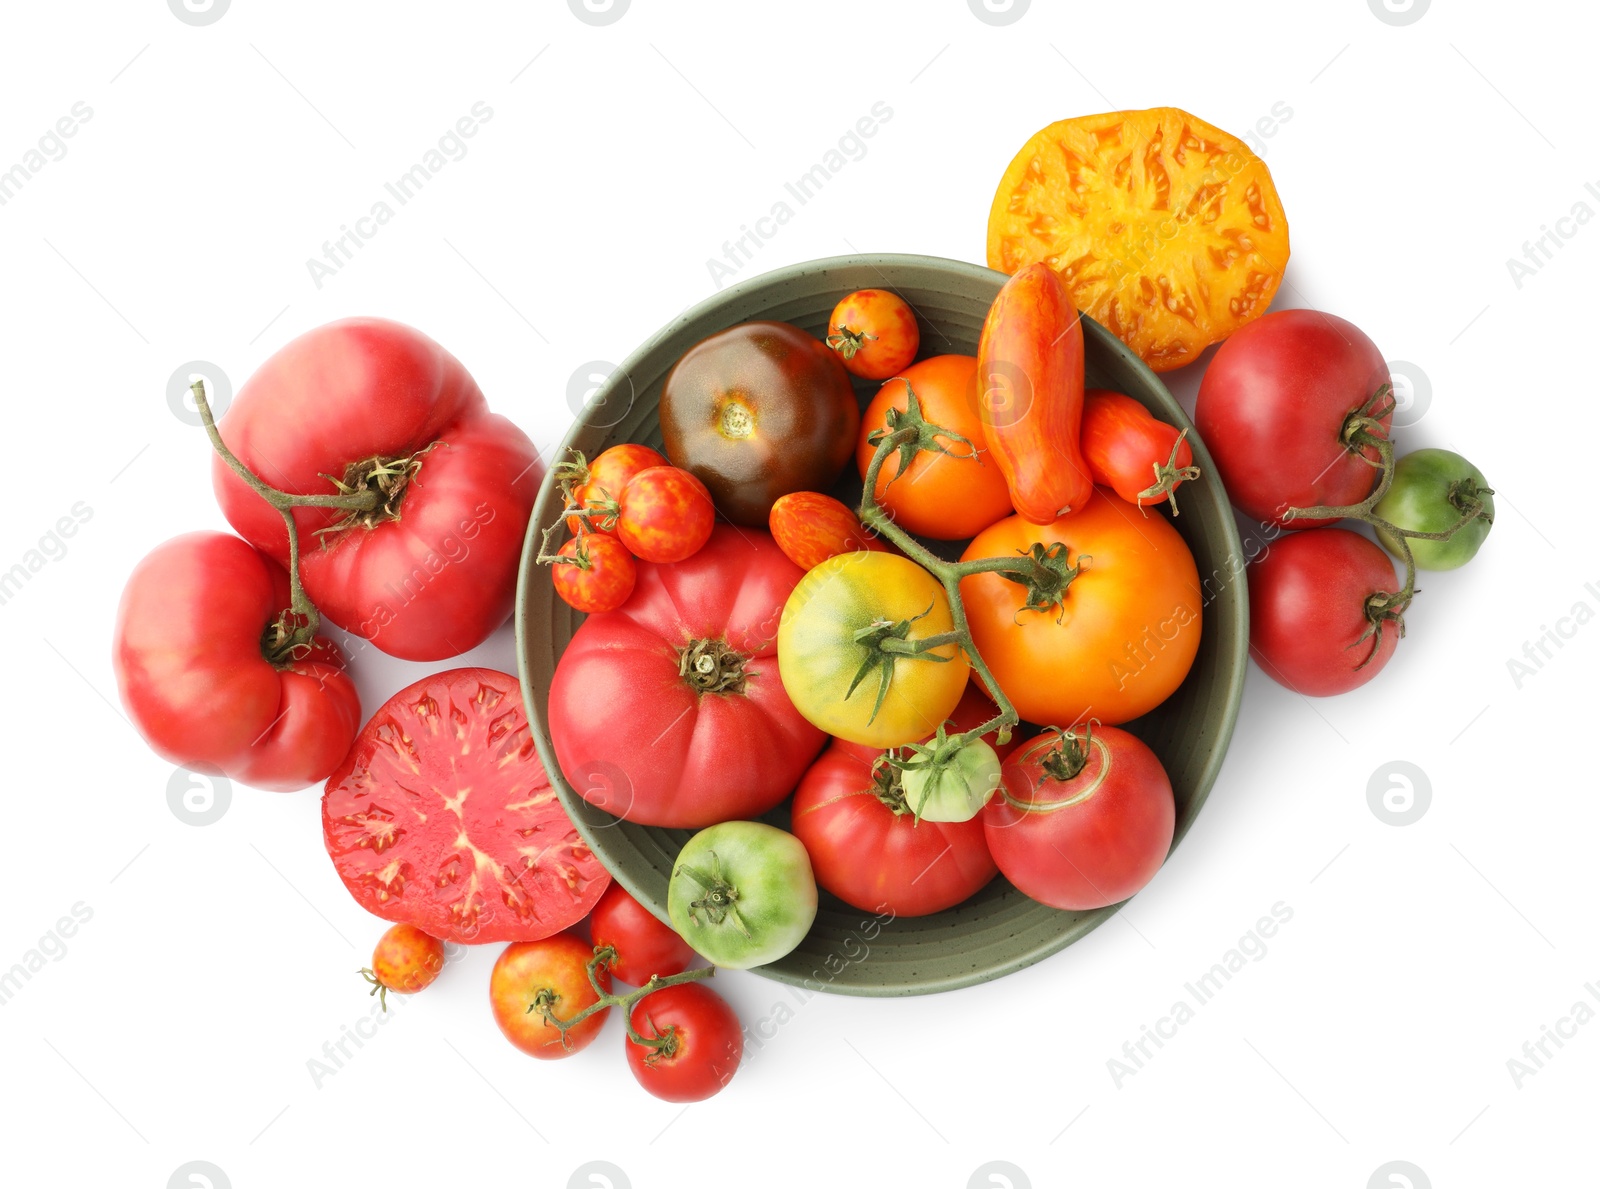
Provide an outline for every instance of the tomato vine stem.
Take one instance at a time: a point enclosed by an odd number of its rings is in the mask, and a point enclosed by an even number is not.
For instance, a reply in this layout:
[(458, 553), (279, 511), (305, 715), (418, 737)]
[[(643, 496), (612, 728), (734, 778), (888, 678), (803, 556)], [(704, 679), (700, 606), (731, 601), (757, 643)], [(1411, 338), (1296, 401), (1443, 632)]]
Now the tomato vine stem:
[(677, 1044), (676, 1029), (670, 1026), (666, 1033), (653, 1037), (642, 1036), (632, 1025), (632, 1009), (639, 1001), (664, 988), (713, 977), (717, 968), (713, 966), (696, 968), (670, 976), (652, 975), (645, 984), (629, 993), (618, 995), (606, 990), (599, 978), (600, 967), (613, 963), (617, 953), (612, 946), (598, 946), (586, 966), (586, 972), (597, 1000), (571, 1017), (563, 1019), (555, 1014), (553, 998), (546, 989), (540, 989), (527, 1009), (528, 1014), (537, 1012), (546, 1024), (558, 1030), (564, 1047), (571, 1047), (567, 1034), (586, 1020), (612, 1007), (620, 1008), (630, 1042), (652, 1051), (652, 1056), (671, 1055)]

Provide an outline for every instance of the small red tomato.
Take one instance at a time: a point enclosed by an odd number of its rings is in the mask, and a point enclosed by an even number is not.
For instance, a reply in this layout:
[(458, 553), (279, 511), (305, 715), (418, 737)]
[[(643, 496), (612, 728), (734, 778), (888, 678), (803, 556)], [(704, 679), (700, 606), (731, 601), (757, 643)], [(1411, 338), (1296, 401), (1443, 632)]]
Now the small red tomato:
[(443, 965), (444, 950), (442, 941), (409, 924), (395, 924), (383, 934), (374, 950), (371, 967), (360, 972), (373, 986), (372, 994), (378, 994), (386, 1011), (386, 993), (413, 994), (426, 988), (435, 980)]
[(914, 313), (906, 302), (894, 293), (877, 289), (863, 289), (851, 293), (838, 303), (830, 318), (826, 342), (839, 354), (848, 372), (866, 379), (883, 380), (895, 375), (913, 362), (918, 349), (920, 337)]
[[(570, 933), (561, 933), (538, 941), (512, 943), (503, 951), (493, 967), (490, 982), (491, 1007), (498, 1026), (509, 1041), (524, 1052), (539, 1059), (559, 1059), (581, 1050), (594, 1040), (603, 1027), (609, 1007), (598, 1012), (567, 1032), (565, 1043), (559, 1030), (546, 1022), (542, 1014), (545, 1009), (566, 1021), (600, 1000), (587, 974), (587, 965), (594, 955), (592, 946)], [(610, 993), (611, 975), (602, 965), (597, 972), (600, 986)]]
[[(570, 503), (601, 512), (607, 504), (617, 502), (629, 481), (640, 472), (651, 467), (667, 465), (667, 460), (655, 450), (641, 444), (626, 442), (607, 449), (586, 465), (579, 454), (572, 468), (574, 482)], [(616, 527), (615, 514), (594, 516), (588, 519), (588, 528), (593, 532), (614, 533)], [(577, 516), (568, 516), (568, 529), (577, 534), (583, 522)]]
[(804, 491), (787, 494), (775, 501), (769, 516), (769, 529), (780, 548), (791, 561), (807, 570), (840, 553), (859, 551), (886, 551), (886, 547), (876, 536), (870, 535), (852, 510), (835, 498), (816, 492)]
[(995, 863), (1017, 889), (1036, 901), (1064, 910), (1090, 910), (1117, 903), (1135, 894), (1155, 875), (1168, 853), (1175, 827), (1175, 804), (1169, 780), (1156, 754), (1134, 735), (1115, 727), (1094, 727), (1082, 733), (1046, 732), (1010, 756), (1003, 765), (1001, 790), (983, 809), (985, 837)]
[(1304, 695), (1325, 696), (1346, 692), (1368, 682), (1387, 664), (1403, 631), (1402, 609), (1389, 610), (1385, 598), (1400, 589), (1393, 562), (1377, 545), (1359, 534), (1343, 528), (1322, 527), (1282, 536), (1248, 571), (1250, 606), (1250, 652), (1265, 673), (1281, 684)]
[(709, 491), (701, 481), (689, 472), (672, 466), (656, 466), (640, 471), (628, 484), (621, 495), (617, 529), (617, 536), (637, 558), (661, 564), (682, 561), (696, 553), (709, 539), (715, 518), (715, 510)]
[(700, 983), (684, 983), (665, 988), (641, 999), (631, 1011), (632, 1029), (648, 1040), (666, 1039), (662, 1046), (641, 1046), (630, 1037), (626, 1047), (629, 1066), (640, 1085), (655, 1097), (671, 1102), (687, 1103), (705, 1100), (720, 1091), (737, 1071), (743, 1054), (743, 1035), (737, 1016), (720, 996)]
[(1143, 404), (1123, 394), (1105, 390), (1087, 390), (1080, 436), (1081, 448), (1095, 484), (1112, 487), (1123, 500), (1146, 507), (1170, 500), (1176, 515), (1175, 489), (1184, 481), (1198, 478), (1200, 471), (1193, 466), (1193, 452), (1183, 431), (1155, 417)]
[(590, 614), (614, 610), (627, 600), (636, 585), (637, 569), (634, 557), (616, 537), (602, 532), (586, 532), (568, 540), (559, 550), (558, 557), (573, 560), (553, 562), (552, 578), (558, 594), (576, 610)]
[(695, 952), (678, 934), (614, 882), (596, 904), (590, 915), (590, 932), (595, 948), (611, 947), (616, 953), (609, 966), (616, 978), (634, 986), (642, 986), (653, 975), (668, 977), (688, 969), (695, 959)]

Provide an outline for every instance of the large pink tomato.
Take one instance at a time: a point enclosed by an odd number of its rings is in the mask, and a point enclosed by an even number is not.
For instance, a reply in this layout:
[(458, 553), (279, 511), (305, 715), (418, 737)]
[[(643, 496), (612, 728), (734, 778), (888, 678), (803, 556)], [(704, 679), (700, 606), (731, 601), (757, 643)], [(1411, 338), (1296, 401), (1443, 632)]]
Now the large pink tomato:
[(634, 594), (616, 611), (589, 616), (568, 644), (554, 674), (549, 703), (552, 742), (566, 779), (592, 804), (631, 821), (652, 825), (690, 828), (759, 815), (777, 805), (793, 788), (826, 738), (794, 708), (779, 678), (776, 639), (783, 605), (803, 573), (764, 531), (718, 525), (706, 545), (685, 561), (663, 565), (640, 561)]

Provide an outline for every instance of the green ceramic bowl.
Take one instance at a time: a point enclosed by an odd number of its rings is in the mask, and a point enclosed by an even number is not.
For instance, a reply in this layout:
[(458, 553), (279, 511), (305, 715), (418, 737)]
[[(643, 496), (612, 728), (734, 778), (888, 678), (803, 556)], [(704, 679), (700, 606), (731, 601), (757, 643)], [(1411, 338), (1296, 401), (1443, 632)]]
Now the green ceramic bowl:
[[(714, 332), (748, 319), (783, 319), (822, 337), (835, 302), (857, 287), (884, 287), (901, 294), (917, 312), (924, 354), (974, 353), (984, 315), (1006, 277), (983, 267), (945, 259), (903, 255), (872, 255), (824, 259), (769, 272), (722, 291), (683, 314), (641, 346), (604, 384), (571, 429), (564, 444), (593, 457), (608, 446), (628, 440), (661, 447), (657, 402), (666, 374), (689, 346)], [(1164, 705), (1128, 726), (1156, 751), (1170, 775), (1177, 803), (1176, 845), (1194, 820), (1220, 769), (1240, 705), (1248, 642), (1247, 601), (1239, 539), (1227, 497), (1187, 417), (1157, 377), (1104, 328), (1085, 317), (1088, 385), (1126, 392), (1170, 423), (1188, 428), (1202, 479), (1181, 486), (1176, 524), (1195, 556), (1204, 586), (1203, 634), (1198, 656), (1186, 681)], [(780, 981), (838, 993), (879, 996), (929, 993), (987, 981), (1039, 961), (1085, 935), (1116, 911), (1065, 912), (1039, 905), (999, 878), (958, 907), (924, 918), (879, 920), (824, 894), (815, 925), (798, 950), (756, 972)], [(625, 823), (581, 800), (559, 771), (548, 728), (547, 697), (557, 660), (582, 618), (555, 595), (548, 568), (535, 564), (540, 532), (560, 515), (561, 496), (547, 475), (535, 505), (522, 561), (516, 609), (516, 638), (522, 688), (539, 753), (578, 829), (624, 887), (665, 921), (667, 882), (675, 857), (691, 832)], [(835, 493), (853, 503), (861, 490), (852, 468)], [(877, 385), (857, 381), (863, 407)], [(786, 809), (771, 818), (784, 825)]]

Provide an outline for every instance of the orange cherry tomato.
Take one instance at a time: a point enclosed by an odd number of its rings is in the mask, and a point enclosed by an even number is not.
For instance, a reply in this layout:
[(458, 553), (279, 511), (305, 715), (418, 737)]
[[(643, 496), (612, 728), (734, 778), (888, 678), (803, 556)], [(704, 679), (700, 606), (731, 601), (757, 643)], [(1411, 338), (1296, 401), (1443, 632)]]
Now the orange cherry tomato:
[(1145, 507), (1171, 500), (1173, 511), (1177, 515), (1175, 489), (1184, 481), (1198, 478), (1199, 470), (1193, 466), (1193, 453), (1183, 431), (1155, 417), (1144, 405), (1124, 394), (1099, 389), (1087, 390), (1080, 439), (1083, 453), (1096, 484), (1113, 488), (1122, 499)]
[(1094, 488), (1079, 446), (1084, 386), (1084, 342), (1080, 317), (1058, 275), (1042, 263), (1023, 268), (1004, 285), (985, 318), (978, 351), (979, 408), (984, 438), (1003, 474), (1016, 512), (1036, 525), (1048, 525), (1067, 512), (1084, 506)]
[[(600, 1010), (562, 1036), (559, 1030), (547, 1023), (539, 1010), (546, 1007), (558, 1018), (567, 1021), (599, 1000), (587, 973), (587, 965), (594, 953), (593, 946), (570, 933), (559, 933), (539, 941), (510, 943), (497, 959), (491, 972), (489, 994), (494, 1019), (507, 1040), (523, 1052), (540, 1059), (562, 1059), (586, 1047), (600, 1034), (610, 1009)], [(602, 964), (597, 971), (598, 984), (609, 993), (612, 984), (610, 970)]]
[(984, 449), (983, 425), (979, 418), (975, 378), (977, 360), (969, 355), (941, 355), (920, 361), (883, 385), (863, 416), (857, 447), (857, 468), (864, 479), (877, 447), (872, 436), (904, 424), (911, 396), (915, 396), (921, 420), (946, 432), (928, 435), (923, 441), (934, 448), (917, 452), (902, 474), (900, 453), (889, 454), (880, 470), (875, 490), (878, 501), (906, 531), (922, 536), (951, 540), (966, 539), (1013, 511), (1004, 476), (994, 455)]
[(1046, 610), (1026, 610), (1027, 590), (1007, 577), (987, 572), (961, 580), (961, 593), (975, 645), (1022, 718), (1039, 724), (1067, 727), (1091, 717), (1112, 726), (1142, 715), (1164, 701), (1186, 677), (1199, 647), (1203, 596), (1195, 563), (1185, 541), (1163, 516), (1142, 517), (1098, 488), (1080, 510), (1047, 526), (1033, 525), (1017, 515), (982, 531), (967, 548), (962, 559), (1016, 557), (1037, 545), (1065, 544), (1068, 563), (1081, 568), (1056, 605)]
[(426, 988), (436, 979), (444, 963), (444, 949), (442, 941), (409, 924), (401, 923), (392, 926), (382, 935), (373, 952), (371, 969), (362, 972), (373, 985), (373, 993), (380, 994), (386, 1011), (386, 996), (389, 991), (404, 994), (413, 994)]
[(838, 353), (848, 372), (866, 379), (883, 380), (898, 373), (914, 360), (919, 346), (920, 336), (914, 313), (906, 302), (896, 294), (878, 289), (864, 289), (853, 292), (838, 303), (830, 318), (826, 342)]
[(769, 529), (780, 548), (788, 558), (803, 569), (808, 570), (835, 555), (862, 550), (885, 550), (885, 545), (866, 531), (853, 511), (841, 502), (824, 494), (806, 491), (787, 494), (776, 500), (769, 516)]
[(704, 484), (690, 472), (671, 466), (656, 466), (640, 472), (625, 487), (618, 505), (617, 534), (622, 543), (639, 559), (657, 563), (671, 563), (684, 560), (698, 551), (709, 538), (715, 521), (715, 511), (710, 493)]
[[(585, 466), (579, 457), (582, 477), (572, 488), (571, 502), (586, 507), (595, 508), (619, 500), (623, 490), (636, 474), (651, 467), (667, 465), (667, 460), (658, 452), (641, 444), (628, 442), (609, 447)], [(590, 517), (587, 528), (593, 533), (615, 533), (615, 515)], [(584, 523), (577, 516), (568, 516), (567, 528), (576, 535)]]
[(567, 541), (558, 552), (560, 557), (574, 560), (553, 562), (552, 577), (557, 593), (574, 609), (589, 614), (611, 611), (622, 605), (632, 593), (637, 577), (637, 568), (633, 556), (617, 537), (601, 532), (586, 532)]

